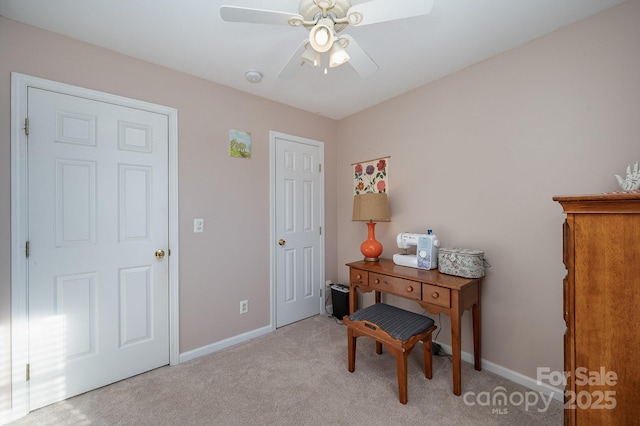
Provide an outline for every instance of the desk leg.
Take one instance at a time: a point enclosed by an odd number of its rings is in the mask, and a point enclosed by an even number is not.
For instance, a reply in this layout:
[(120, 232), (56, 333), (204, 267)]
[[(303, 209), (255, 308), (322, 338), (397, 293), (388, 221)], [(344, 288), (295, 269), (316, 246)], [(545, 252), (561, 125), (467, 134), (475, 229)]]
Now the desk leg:
[(453, 393), (459, 397), (461, 394), (461, 321), (460, 321), (462, 312), (460, 311), (459, 300), (459, 291), (452, 291), (451, 295), (452, 297), (452, 306), (450, 320), (451, 318), (451, 331), (452, 353), (453, 386)]
[[(375, 302), (376, 304), (381, 303), (381, 294), (379, 291), (375, 291)], [(376, 353), (378, 354), (382, 354), (382, 345), (380, 342), (376, 341)]]
[(352, 285), (350, 286), (349, 299), (349, 313), (350, 315), (354, 313), (357, 309), (357, 289)]
[(481, 331), (480, 322), (480, 303), (479, 297), (477, 303), (473, 305), (472, 309), (473, 325), (473, 331), (474, 353), (474, 366), (477, 371), (481, 371), (481, 354), (480, 335)]

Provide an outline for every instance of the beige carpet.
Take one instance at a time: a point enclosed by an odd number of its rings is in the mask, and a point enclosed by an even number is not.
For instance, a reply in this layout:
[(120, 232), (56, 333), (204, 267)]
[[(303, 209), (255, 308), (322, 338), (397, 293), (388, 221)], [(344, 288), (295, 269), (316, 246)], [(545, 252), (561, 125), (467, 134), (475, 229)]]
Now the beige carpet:
[[(385, 351), (376, 356), (373, 339), (359, 338), (355, 373), (347, 372), (346, 328), (329, 316), (315, 316), (237, 346), (173, 367), (164, 367), (35, 411), (12, 425), (16, 425), (323, 425), (561, 425), (563, 420), (562, 405), (554, 399), (546, 410), (542, 400), (535, 406), (524, 407), (520, 397), (533, 400), (531, 390), (505, 380), (489, 372), (476, 372), (470, 364), (463, 362), (462, 377), (462, 396), (456, 397), (452, 393), (450, 357), (434, 357), (433, 380), (424, 379), (420, 346), (416, 347), (410, 357), (408, 387), (408, 405), (403, 405), (398, 402), (395, 359)], [(500, 385), (511, 401), (504, 405), (491, 405), (490, 401), (500, 390)]]

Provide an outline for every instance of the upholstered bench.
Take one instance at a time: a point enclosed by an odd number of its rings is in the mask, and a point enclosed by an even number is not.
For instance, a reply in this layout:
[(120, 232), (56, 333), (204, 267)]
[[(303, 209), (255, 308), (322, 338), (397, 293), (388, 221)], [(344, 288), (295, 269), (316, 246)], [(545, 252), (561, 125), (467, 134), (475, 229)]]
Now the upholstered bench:
[(355, 372), (356, 341), (359, 336), (367, 336), (376, 340), (376, 353), (381, 354), (381, 345), (385, 346), (396, 359), (399, 395), (399, 399), (402, 404), (407, 404), (407, 358), (418, 341), (423, 341), (425, 372), (425, 378), (432, 379), (432, 355), (431, 351), (432, 341), (431, 334), (437, 328), (432, 319), (422, 315), (382, 303), (378, 303), (359, 310), (348, 316), (343, 317), (343, 323), (348, 329), (348, 372)]

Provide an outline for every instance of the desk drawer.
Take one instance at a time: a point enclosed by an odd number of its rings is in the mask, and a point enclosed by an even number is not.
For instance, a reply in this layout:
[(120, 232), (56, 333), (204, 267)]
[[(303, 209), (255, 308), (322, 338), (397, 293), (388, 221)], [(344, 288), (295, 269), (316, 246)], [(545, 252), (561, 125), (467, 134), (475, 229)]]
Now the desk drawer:
[(374, 289), (412, 299), (420, 300), (421, 294), (421, 283), (419, 282), (393, 277), (375, 273), (369, 273), (369, 286)]
[(361, 270), (352, 268), (350, 268), (350, 282), (351, 286), (359, 285), (363, 285), (367, 286), (368, 284), (368, 277), (369, 273), (366, 271)]
[(436, 305), (446, 307), (451, 307), (450, 298), (450, 289), (423, 283), (422, 286), (422, 301)]

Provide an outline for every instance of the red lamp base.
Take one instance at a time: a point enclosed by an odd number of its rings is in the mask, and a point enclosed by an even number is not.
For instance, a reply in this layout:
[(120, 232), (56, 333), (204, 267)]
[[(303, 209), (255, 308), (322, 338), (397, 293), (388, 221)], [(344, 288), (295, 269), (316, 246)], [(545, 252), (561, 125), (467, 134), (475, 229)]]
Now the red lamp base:
[(368, 238), (360, 245), (361, 252), (364, 256), (364, 260), (374, 262), (379, 260), (379, 256), (383, 253), (383, 247), (381, 243), (375, 239), (375, 227), (376, 223), (372, 222), (367, 222), (368, 230)]

